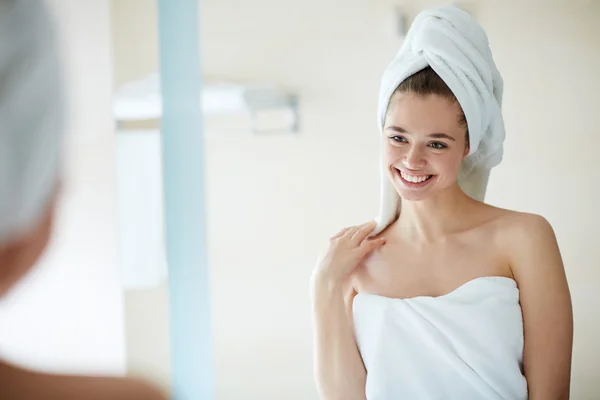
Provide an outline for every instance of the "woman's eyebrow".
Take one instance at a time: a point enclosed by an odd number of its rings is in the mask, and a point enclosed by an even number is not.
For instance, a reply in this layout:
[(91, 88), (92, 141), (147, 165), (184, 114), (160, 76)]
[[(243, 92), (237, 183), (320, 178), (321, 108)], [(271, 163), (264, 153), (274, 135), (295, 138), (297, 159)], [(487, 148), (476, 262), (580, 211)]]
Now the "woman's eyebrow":
[[(432, 133), (426, 136), (438, 139), (447, 139), (452, 141), (456, 141), (453, 137), (447, 134), (443, 133)], [(401, 127), (397, 126), (389, 126), (385, 128), (387, 129), (385, 130), (391, 130), (400, 133), (408, 133), (408, 131)]]

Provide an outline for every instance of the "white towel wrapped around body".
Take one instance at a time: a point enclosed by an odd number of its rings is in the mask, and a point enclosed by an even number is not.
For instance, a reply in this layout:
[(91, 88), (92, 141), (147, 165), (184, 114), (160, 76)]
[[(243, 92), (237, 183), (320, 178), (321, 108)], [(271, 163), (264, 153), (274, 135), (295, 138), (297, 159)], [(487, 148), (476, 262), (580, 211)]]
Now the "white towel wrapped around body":
[[(424, 10), (416, 17), (400, 50), (385, 71), (381, 81), (378, 109), (378, 121), (380, 132), (383, 132), (386, 113), (391, 97), (399, 85), (410, 76), (429, 66), (440, 76), (454, 94), (463, 110), (468, 124), (470, 145), (470, 152), (464, 161), (458, 178), (460, 187), (470, 196), (480, 201), (484, 199), (490, 170), (501, 162), (505, 135), (504, 124), (501, 112), (501, 105), (503, 93), (503, 80), (494, 62), (486, 33), (478, 23), (466, 12), (454, 6), (443, 6)], [(400, 211), (400, 198), (385, 172), (385, 166), (381, 165), (381, 176), (380, 211), (377, 219), (378, 223), (373, 234), (379, 233), (397, 218)]]
[(514, 280), (500, 276), (475, 278), (447, 295), (439, 297), (422, 296), (406, 299), (397, 299), (359, 292), (354, 299), (353, 310), (356, 339), (367, 372), (366, 395), (367, 400), (394, 400), (398, 399), (417, 400), (435, 399), (456, 400), (524, 400), (528, 398), (527, 381), (522, 372), (524, 347), (522, 316), (519, 300), (519, 291)]

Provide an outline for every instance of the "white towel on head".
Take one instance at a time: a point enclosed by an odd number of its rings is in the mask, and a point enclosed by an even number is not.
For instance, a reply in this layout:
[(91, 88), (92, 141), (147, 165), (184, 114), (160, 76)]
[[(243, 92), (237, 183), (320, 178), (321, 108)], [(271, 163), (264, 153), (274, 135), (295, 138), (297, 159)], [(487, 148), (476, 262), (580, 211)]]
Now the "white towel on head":
[[(503, 90), (503, 80), (494, 62), (486, 33), (480, 25), (466, 12), (454, 6), (443, 6), (424, 10), (415, 19), (400, 50), (383, 74), (379, 95), (378, 116), (379, 130), (383, 131), (386, 112), (390, 99), (397, 87), (408, 77), (429, 66), (441, 77), (455, 95), (465, 114), (470, 136), (470, 152), (464, 161), (459, 176), (459, 184), (466, 193), (477, 200), (483, 201), (485, 195), (490, 169), (499, 164), (502, 158), (505, 133), (501, 109)], [(387, 176), (385, 166), (381, 165), (381, 175), (380, 212), (374, 234), (381, 232), (396, 219), (400, 210), (400, 198)]]
[(62, 141), (62, 116), (61, 85), (58, 49), (50, 18), (41, 0), (2, 0), (0, 4), (0, 244), (22, 234), (34, 225), (46, 209), (56, 189), (59, 171), (60, 153)]

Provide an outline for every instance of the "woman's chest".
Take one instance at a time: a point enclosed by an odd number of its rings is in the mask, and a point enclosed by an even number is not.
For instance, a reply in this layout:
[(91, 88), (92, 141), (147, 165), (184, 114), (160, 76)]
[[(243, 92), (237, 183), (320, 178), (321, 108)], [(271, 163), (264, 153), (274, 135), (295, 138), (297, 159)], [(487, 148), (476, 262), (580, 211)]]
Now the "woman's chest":
[(391, 241), (371, 256), (355, 271), (353, 278), (354, 286), (357, 292), (366, 292), (394, 298), (407, 298), (419, 296), (430, 296), (437, 297), (451, 292), (468, 281), (484, 276), (503, 276), (512, 277), (507, 263), (501, 252), (492, 244), (478, 241), (470, 243), (459, 241), (451, 241), (441, 244), (417, 247)]

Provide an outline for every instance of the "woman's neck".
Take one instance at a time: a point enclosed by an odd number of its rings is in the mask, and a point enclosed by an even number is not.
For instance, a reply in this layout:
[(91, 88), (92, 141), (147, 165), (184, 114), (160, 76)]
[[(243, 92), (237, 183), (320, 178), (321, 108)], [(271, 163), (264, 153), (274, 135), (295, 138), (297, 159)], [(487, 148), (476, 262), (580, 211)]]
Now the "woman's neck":
[(468, 224), (468, 210), (472, 211), (474, 204), (478, 203), (463, 192), (457, 184), (433, 197), (419, 201), (408, 201), (402, 198), (400, 216), (390, 230), (401, 239), (416, 244), (427, 244), (439, 242), (450, 234), (459, 230)]

